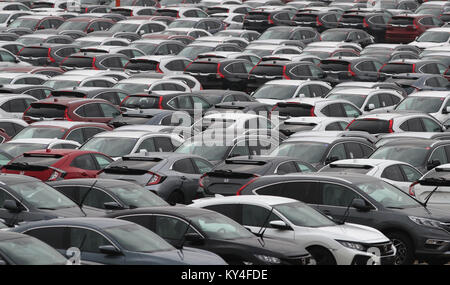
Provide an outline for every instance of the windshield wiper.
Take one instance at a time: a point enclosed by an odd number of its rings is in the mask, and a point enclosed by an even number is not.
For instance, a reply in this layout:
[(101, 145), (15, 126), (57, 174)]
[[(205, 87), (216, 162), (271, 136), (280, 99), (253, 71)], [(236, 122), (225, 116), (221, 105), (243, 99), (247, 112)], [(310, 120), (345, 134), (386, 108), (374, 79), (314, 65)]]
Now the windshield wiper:
[(405, 208), (393, 206), (388, 206), (385, 208), (394, 209), (405, 209)]
[(39, 207), (36, 209), (47, 210), (56, 210), (56, 208), (43, 207)]

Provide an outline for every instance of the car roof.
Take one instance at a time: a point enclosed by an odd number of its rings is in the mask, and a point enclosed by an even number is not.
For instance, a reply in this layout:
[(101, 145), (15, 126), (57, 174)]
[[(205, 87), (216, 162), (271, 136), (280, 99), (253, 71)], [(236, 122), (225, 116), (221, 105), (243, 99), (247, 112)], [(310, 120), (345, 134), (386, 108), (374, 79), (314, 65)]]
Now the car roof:
[(384, 167), (396, 164), (407, 164), (407, 163), (399, 161), (394, 160), (376, 159), (343, 159), (345, 160), (341, 160), (330, 163), (330, 165), (333, 164), (333, 165), (345, 167), (345, 165), (365, 165), (375, 167)]
[(62, 218), (49, 220), (45, 220), (34, 222), (30, 222), (16, 228), (18, 231), (22, 228), (31, 228), (45, 226), (53, 226), (64, 225), (79, 226), (98, 229), (102, 229), (117, 226), (135, 224), (128, 221), (120, 219), (116, 219), (95, 217), (79, 217), (75, 218)]
[(298, 203), (298, 201), (290, 198), (281, 197), (277, 196), (263, 195), (242, 195), (238, 196), (218, 197), (194, 200), (192, 205), (194, 206), (198, 203), (213, 204), (222, 204), (231, 203), (235, 204), (242, 203), (252, 203), (263, 204), (272, 206), (281, 204), (292, 203)]
[(450, 91), (420, 91), (411, 94), (407, 96), (410, 97), (425, 97), (423, 96), (429, 97), (444, 98), (450, 95)]
[(14, 174), (12, 174), (0, 173), (0, 185), (4, 185), (6, 186), (20, 183), (31, 182), (36, 182), (41, 181), (36, 178), (29, 176)]
[(160, 133), (154, 133), (146, 131), (119, 131), (121, 132), (115, 131), (107, 131), (96, 134), (94, 137), (107, 137), (126, 138), (137, 138), (137, 139), (150, 134), (158, 135)]
[(51, 138), (27, 138), (25, 139), (17, 139), (6, 142), (7, 143), (19, 143), (23, 144), (30, 143), (44, 144), (59, 143), (75, 143), (74, 141), (66, 140)]

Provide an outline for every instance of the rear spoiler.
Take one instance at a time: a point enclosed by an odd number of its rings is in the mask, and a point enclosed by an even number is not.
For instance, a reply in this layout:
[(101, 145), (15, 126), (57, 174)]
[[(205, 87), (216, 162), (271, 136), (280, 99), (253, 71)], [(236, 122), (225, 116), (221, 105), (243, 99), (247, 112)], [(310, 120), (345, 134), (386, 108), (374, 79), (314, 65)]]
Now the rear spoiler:
[(255, 177), (255, 174), (250, 173), (238, 172), (228, 171), (218, 170), (214, 170), (216, 171), (208, 172), (207, 171), (206, 176), (213, 177), (220, 177), (235, 178), (239, 178), (243, 179), (248, 178)]
[(54, 167), (41, 165), (36, 165), (24, 163), (13, 163), (5, 165), (0, 168), (3, 169), (18, 171), (42, 171), (50, 169), (58, 172), (62, 173), (61, 178), (62, 176), (63, 178), (66, 173), (66, 172), (60, 169)]

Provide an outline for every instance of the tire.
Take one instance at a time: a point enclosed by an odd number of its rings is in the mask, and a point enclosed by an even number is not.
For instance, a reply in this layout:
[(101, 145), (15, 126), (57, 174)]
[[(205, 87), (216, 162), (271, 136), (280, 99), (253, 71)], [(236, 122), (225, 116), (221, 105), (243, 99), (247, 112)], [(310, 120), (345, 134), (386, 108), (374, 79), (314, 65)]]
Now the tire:
[(185, 202), (184, 195), (178, 190), (174, 190), (169, 196), (167, 200), (168, 203), (172, 205), (179, 204), (185, 204)]
[(337, 264), (335, 259), (332, 253), (327, 249), (320, 246), (314, 246), (307, 248), (307, 249), (312, 256), (315, 260), (317, 265), (335, 265)]
[(385, 234), (392, 242), (395, 247), (396, 247), (397, 251), (396, 255), (394, 259), (394, 265), (409, 265), (413, 264), (415, 259), (414, 254), (415, 249), (413, 243), (409, 237), (405, 234), (400, 232), (389, 232)]

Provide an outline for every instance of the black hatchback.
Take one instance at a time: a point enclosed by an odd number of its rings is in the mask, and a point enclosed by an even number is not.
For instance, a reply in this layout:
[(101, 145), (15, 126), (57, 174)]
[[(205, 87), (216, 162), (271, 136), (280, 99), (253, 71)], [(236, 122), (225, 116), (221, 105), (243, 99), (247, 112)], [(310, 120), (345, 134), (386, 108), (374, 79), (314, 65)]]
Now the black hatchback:
[(271, 10), (265, 9), (256, 9), (250, 12), (245, 16), (243, 24), (243, 28), (246, 30), (253, 30), (262, 33), (267, 29), (274, 26), (286, 26), (292, 25), (291, 18), (289, 11), (276, 9)]
[(368, 57), (331, 57), (321, 61), (320, 66), (327, 76), (325, 80), (329, 82), (333, 85), (345, 81), (372, 81), (370, 82), (378, 81), (380, 77), (378, 70), (382, 67), (382, 63), (375, 59)]

